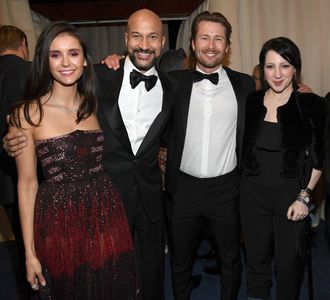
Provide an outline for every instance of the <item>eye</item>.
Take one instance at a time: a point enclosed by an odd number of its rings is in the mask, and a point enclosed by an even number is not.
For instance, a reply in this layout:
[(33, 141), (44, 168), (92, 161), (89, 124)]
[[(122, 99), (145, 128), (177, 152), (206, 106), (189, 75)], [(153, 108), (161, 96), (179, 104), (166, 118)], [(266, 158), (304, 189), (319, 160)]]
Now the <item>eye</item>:
[(50, 57), (53, 58), (59, 58), (60, 56), (61, 55), (57, 52), (50, 52)]
[(282, 67), (286, 69), (291, 67), (291, 65), (289, 64), (283, 64)]
[(73, 57), (75, 57), (79, 56), (79, 52), (74, 50), (75, 51), (70, 51), (69, 55)]
[(139, 34), (137, 33), (133, 33), (131, 34), (132, 38), (139, 38)]
[(157, 40), (158, 39), (158, 35), (154, 34), (150, 36), (150, 39), (153, 40)]
[(266, 65), (265, 68), (270, 69), (274, 68), (273, 67), (273, 65)]

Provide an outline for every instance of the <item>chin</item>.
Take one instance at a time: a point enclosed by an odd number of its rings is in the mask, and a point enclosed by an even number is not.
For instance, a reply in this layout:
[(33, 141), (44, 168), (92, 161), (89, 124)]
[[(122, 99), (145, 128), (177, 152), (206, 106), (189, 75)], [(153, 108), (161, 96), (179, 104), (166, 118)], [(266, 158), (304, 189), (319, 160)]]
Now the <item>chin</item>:
[(153, 61), (149, 62), (145, 62), (144, 60), (141, 64), (139, 61), (135, 61), (135, 68), (136, 66), (139, 70), (146, 71), (150, 69), (154, 66), (154, 62)]

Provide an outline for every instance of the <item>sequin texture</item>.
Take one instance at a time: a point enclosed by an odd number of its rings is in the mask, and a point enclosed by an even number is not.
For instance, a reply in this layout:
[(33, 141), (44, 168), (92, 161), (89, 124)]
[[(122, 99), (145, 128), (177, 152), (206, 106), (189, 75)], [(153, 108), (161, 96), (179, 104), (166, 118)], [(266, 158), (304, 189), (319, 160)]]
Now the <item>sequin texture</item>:
[(80, 300), (123, 299), (121, 300), (140, 299), (137, 295), (138, 286), (136, 273), (133, 244), (121, 200), (110, 178), (103, 170), (101, 163), (103, 148), (103, 135), (101, 130), (84, 131), (78, 130), (71, 133), (49, 139), (36, 141), (36, 152), (42, 167), (45, 180), (39, 187), (36, 199), (34, 232), (36, 253), (42, 265), (47, 282), (46, 288), (40, 288), (40, 295), (42, 299)]

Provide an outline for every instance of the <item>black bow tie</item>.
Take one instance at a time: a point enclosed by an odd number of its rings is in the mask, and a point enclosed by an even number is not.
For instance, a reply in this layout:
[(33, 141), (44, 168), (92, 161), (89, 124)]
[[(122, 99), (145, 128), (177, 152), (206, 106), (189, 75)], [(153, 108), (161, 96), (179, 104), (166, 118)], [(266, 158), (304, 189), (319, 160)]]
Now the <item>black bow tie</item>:
[(130, 82), (131, 86), (133, 89), (142, 81), (144, 81), (146, 90), (149, 91), (154, 87), (157, 81), (157, 76), (153, 75), (147, 76), (133, 69), (130, 74)]
[(214, 73), (208, 74), (202, 73), (198, 71), (194, 71), (193, 78), (193, 82), (197, 82), (203, 80), (203, 79), (207, 79), (211, 82), (216, 85), (217, 84), (219, 80), (219, 76), (218, 73)]

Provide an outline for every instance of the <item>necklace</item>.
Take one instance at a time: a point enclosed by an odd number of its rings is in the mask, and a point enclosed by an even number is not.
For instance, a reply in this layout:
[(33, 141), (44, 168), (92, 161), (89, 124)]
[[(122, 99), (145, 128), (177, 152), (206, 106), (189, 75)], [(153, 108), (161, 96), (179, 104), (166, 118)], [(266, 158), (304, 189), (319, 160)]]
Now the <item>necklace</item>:
[(53, 103), (48, 103), (49, 106), (52, 106), (62, 110), (62, 111), (71, 113), (76, 112), (78, 111), (79, 107), (77, 106), (70, 108), (64, 106), (59, 104)]

